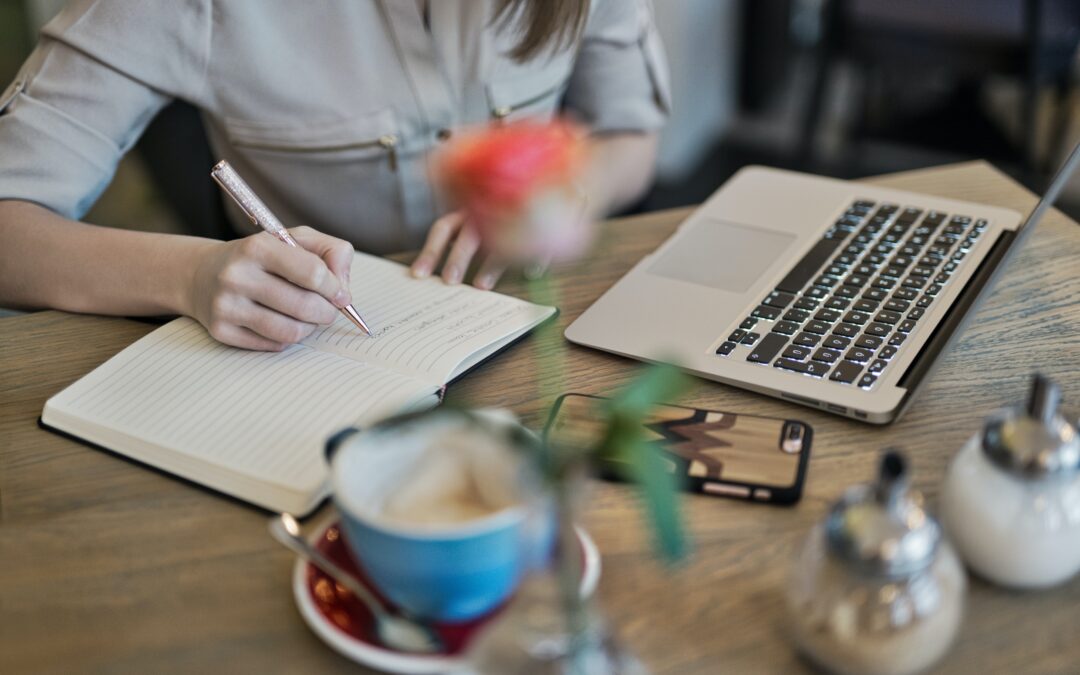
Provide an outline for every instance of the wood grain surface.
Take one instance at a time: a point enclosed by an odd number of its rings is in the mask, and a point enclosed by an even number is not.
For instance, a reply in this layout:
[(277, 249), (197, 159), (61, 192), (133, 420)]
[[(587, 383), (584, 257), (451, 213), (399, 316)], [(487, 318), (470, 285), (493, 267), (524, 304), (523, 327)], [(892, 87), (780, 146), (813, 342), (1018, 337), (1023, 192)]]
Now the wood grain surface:
[[(267, 513), (37, 428), (36, 420), (46, 399), (155, 327), (149, 322), (45, 312), (0, 320), (0, 673), (308, 673), (367, 672), (325, 647), (300, 619), (289, 592), (292, 556), (266, 535)], [(655, 562), (634, 493), (629, 487), (595, 483), (588, 501), (587, 524), (604, 557), (598, 605), (655, 673), (812, 673), (793, 650), (784, 629), (783, 588), (795, 548), (845, 486), (871, 477), (880, 448), (897, 444), (912, 460), (915, 483), (934, 505), (947, 462), (992, 409), (1023, 399), (1029, 375), (1037, 369), (1059, 380), (1067, 403), (1080, 410), (1080, 227), (1056, 211), (1047, 215), (902, 420), (885, 428), (866, 425), (703, 380), (678, 403), (751, 414), (802, 418), (815, 427), (815, 441), (804, 498), (796, 508), (782, 508), (702, 496), (687, 496), (684, 512), (694, 543), (693, 557), (676, 569)], [(557, 351), (566, 358), (566, 391), (607, 395), (631, 379), (638, 367), (631, 361), (566, 344), (560, 332), (624, 272), (672, 232), (686, 209), (609, 222), (588, 262), (554, 270), (563, 303), (557, 329), (525, 339), (463, 378), (448, 394), (452, 402), (509, 407), (535, 428), (547, 406), (538, 396), (546, 376), (533, 368), (535, 350)], [(936, 673), (1078, 673), (1080, 663), (1080, 578), (1055, 590), (1041, 593), (1011, 593), (973, 579), (960, 639)], [(1026, 213), (1035, 197), (985, 163), (976, 162), (871, 179), (874, 184), (1009, 207)], [(521, 296), (524, 285), (509, 279), (499, 290)]]

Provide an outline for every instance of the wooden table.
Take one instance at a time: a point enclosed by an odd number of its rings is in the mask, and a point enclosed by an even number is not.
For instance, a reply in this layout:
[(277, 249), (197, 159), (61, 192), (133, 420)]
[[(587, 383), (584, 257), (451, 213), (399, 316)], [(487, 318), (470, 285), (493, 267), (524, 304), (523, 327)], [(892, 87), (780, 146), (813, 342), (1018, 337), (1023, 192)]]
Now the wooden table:
[[(126, 672), (318, 673), (363, 671), (326, 647), (302, 623), (289, 592), (292, 557), (265, 534), (266, 513), (39, 429), (35, 423), (45, 400), (154, 327), (144, 322), (44, 312), (0, 321), (0, 673)], [(634, 493), (624, 486), (596, 485), (586, 519), (605, 561), (599, 603), (630, 644), (657, 673), (807, 673), (784, 633), (782, 590), (795, 547), (846, 485), (871, 477), (881, 447), (901, 445), (912, 459), (916, 484), (934, 503), (947, 462), (991, 410), (1022, 399), (1031, 371), (1040, 370), (1061, 382), (1066, 402), (1080, 408), (1080, 226), (1054, 211), (1046, 217), (904, 418), (886, 429), (865, 425), (713, 383), (699, 383), (683, 402), (712, 408), (767, 415), (798, 415), (815, 426), (815, 443), (804, 499), (793, 509), (697, 496), (686, 498), (685, 510), (695, 549), (692, 560), (673, 570), (654, 561)], [(977, 580), (972, 582), (966, 624), (939, 672), (1002, 673), (1080, 672), (1080, 579), (1051, 592), (1022, 594), (1000, 590)], [(609, 223), (589, 264), (556, 271), (563, 298), (562, 328), (633, 264), (669, 234), (687, 211), (670, 211)], [(525, 340), (484, 365), (452, 388), (453, 401), (510, 407), (534, 426), (542, 419), (532, 361), (536, 340)], [(876, 184), (1027, 210), (1035, 203), (1032, 195), (983, 162), (874, 178)], [(542, 349), (566, 349), (569, 391), (607, 394), (628, 381), (636, 370), (630, 361), (566, 344), (550, 333)], [(508, 281), (501, 290), (520, 294), (522, 286)]]

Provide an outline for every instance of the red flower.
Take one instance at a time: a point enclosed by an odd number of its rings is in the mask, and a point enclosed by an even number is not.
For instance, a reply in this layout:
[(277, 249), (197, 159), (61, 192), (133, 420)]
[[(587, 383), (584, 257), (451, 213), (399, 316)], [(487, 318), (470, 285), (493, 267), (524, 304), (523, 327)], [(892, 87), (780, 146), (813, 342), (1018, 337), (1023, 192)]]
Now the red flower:
[[(569, 249), (586, 240), (582, 195), (575, 186), (585, 164), (585, 135), (579, 128), (565, 121), (547, 122), (524, 121), (483, 128), (458, 134), (436, 158), (436, 180), (455, 206), (464, 212), (469, 222), (476, 227), (487, 248), (500, 249), (510, 257), (562, 256)], [(553, 203), (563, 203), (563, 208), (553, 208)]]

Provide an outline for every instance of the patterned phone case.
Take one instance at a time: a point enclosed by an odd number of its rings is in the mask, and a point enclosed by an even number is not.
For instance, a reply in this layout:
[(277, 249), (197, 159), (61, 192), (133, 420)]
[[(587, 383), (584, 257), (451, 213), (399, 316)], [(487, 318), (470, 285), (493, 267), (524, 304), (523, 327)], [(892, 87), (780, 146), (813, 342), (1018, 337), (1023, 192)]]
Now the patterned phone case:
[[(669, 405), (656, 406), (644, 424), (649, 437), (664, 454), (672, 471), (682, 477), (686, 489), (707, 494), (790, 505), (800, 499), (811, 446), (812, 428), (803, 422)], [(544, 434), (554, 443), (596, 444), (602, 432), (597, 408), (605, 399), (581, 394), (566, 394), (558, 400)], [(609, 477), (617, 472), (609, 470), (603, 474)]]

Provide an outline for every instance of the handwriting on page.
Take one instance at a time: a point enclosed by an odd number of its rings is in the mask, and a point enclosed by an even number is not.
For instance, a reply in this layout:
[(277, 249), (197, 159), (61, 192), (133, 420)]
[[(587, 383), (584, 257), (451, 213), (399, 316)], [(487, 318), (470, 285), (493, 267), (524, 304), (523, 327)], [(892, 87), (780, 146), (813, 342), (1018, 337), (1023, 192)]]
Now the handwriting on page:
[(340, 354), (359, 361), (386, 366), (402, 372), (415, 374), (435, 383), (442, 383), (456, 367), (473, 353), (519, 328), (546, 310), (514, 298), (461, 285), (450, 286), (437, 279), (415, 280), (402, 265), (358, 254), (352, 271), (354, 304), (373, 328), (371, 337), (359, 333), (346, 321), (340, 320), (317, 331), (304, 342), (315, 348)]

